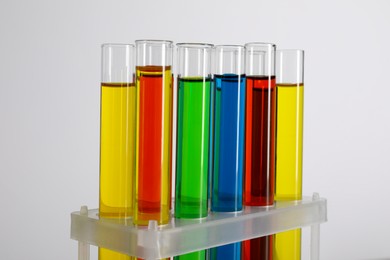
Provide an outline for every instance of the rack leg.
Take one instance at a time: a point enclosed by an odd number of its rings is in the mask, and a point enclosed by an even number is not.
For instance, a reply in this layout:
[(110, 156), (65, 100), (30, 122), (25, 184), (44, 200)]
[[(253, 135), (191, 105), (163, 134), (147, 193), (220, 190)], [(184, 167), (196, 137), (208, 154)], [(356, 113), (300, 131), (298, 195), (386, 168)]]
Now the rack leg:
[[(80, 242), (79, 240), (78, 245), (78, 260), (89, 260), (90, 258), (90, 245), (84, 242)], [(84, 215), (87, 216), (88, 214), (88, 210), (87, 206), (82, 206), (80, 210), (80, 215)]]
[[(318, 224), (316, 224), (311, 226), (311, 240), (310, 259), (313, 260), (319, 260), (320, 258), (320, 225)], [(318, 193), (313, 193), (312, 200), (313, 198), (313, 201), (321, 199)]]
[(89, 260), (90, 258), (90, 246), (84, 242), (79, 242), (78, 245), (78, 260)]
[(318, 224), (311, 226), (311, 248), (310, 250), (311, 260), (319, 260), (320, 252), (320, 247), (319, 249), (320, 243), (320, 225)]

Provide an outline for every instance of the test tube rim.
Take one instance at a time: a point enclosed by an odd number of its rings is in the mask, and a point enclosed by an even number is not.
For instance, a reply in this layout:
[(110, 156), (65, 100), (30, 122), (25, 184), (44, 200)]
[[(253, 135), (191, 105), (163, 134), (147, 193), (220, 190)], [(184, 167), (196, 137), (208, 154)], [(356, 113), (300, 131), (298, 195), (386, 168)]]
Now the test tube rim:
[(135, 45), (144, 44), (161, 45), (167, 45), (167, 47), (173, 47), (173, 41), (168, 40), (164, 40), (148, 39), (138, 39), (140, 40), (135, 40)]
[(303, 54), (306, 52), (302, 49), (278, 49), (276, 50), (278, 53), (283, 52), (289, 52), (287, 53), (299, 52)]
[(209, 43), (189, 43), (181, 42), (183, 43), (178, 43), (176, 44), (177, 48), (186, 48), (203, 49), (210, 49), (214, 47), (214, 45)]
[(245, 45), (237, 45), (231, 44), (227, 45), (221, 44), (223, 45), (214, 45), (214, 49), (227, 48), (225, 49), (233, 50), (237, 50), (242, 49), (240, 50), (245, 50)]
[(130, 43), (105, 43), (101, 44), (101, 46), (102, 48), (107, 47), (125, 47), (129, 46), (131, 47), (135, 47), (135, 45)]
[(248, 42), (247, 44), (246, 42), (244, 46), (247, 48), (250, 47), (260, 47), (265, 46), (269, 47), (270, 46), (274, 48), (276, 48), (276, 44), (272, 43), (262, 42)]

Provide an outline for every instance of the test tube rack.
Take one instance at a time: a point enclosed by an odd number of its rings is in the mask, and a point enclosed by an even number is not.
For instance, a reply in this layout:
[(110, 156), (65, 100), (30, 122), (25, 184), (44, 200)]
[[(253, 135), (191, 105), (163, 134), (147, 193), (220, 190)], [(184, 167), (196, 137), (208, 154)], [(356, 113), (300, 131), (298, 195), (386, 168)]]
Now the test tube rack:
[(310, 227), (311, 231), (310, 238), (310, 260), (319, 260), (320, 224), (327, 221), (327, 200), (320, 197), (317, 192), (310, 196), (298, 201), (277, 201), (273, 207), (244, 207), (243, 212), (231, 213), (211, 212), (207, 218), (201, 219), (176, 219), (172, 217), (169, 224), (162, 226), (158, 226), (156, 221), (149, 221), (149, 226), (134, 226), (131, 219), (99, 219), (98, 209), (88, 210), (87, 206), (82, 206), (80, 211), (71, 213), (71, 238), (78, 241), (79, 245), (78, 260), (90, 260), (90, 245), (106, 248), (129, 255), (145, 259), (159, 259), (179, 255), (254, 238), (265, 236), (289, 230), (306, 227)]

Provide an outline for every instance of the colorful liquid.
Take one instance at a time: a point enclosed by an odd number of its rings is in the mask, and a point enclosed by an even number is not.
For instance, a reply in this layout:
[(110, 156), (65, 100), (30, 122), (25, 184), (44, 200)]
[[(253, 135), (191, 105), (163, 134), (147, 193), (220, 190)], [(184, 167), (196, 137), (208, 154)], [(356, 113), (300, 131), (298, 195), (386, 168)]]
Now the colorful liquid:
[(178, 103), (177, 126), (177, 141), (176, 182), (175, 215), (176, 218), (199, 218), (206, 217), (208, 213), (208, 182), (209, 160), (209, 129), (211, 78), (179, 78), (178, 85)]
[(124, 218), (132, 216), (132, 194), (133, 176), (135, 168), (135, 123), (136, 93), (134, 85), (129, 85), (129, 83), (102, 83), (101, 92), (101, 122), (100, 157), (100, 188), (99, 213), (101, 217), (117, 217)]
[[(302, 157), (303, 135), (303, 103), (304, 91), (303, 84), (277, 84), (277, 126), (276, 135), (277, 139), (276, 146), (276, 155), (275, 200), (281, 201), (286, 200), (298, 200), (302, 199)], [(274, 258), (280, 260), (289, 259), (296, 260), (301, 258), (301, 230), (297, 229), (291, 231), (275, 234)]]
[(303, 99), (304, 91), (303, 84), (297, 86), (297, 84), (277, 84), (277, 128), (276, 132), (277, 136), (276, 151), (276, 176), (275, 199), (278, 200), (300, 200), (302, 196), (302, 157), (303, 135)]
[(241, 258), (241, 243), (240, 242), (217, 247), (209, 249), (209, 259), (212, 260), (240, 260)]
[(194, 252), (183, 255), (177, 256), (174, 257), (174, 260), (206, 260), (206, 250), (202, 250), (200, 251)]
[(276, 107), (276, 98), (275, 77), (261, 76), (248, 76), (246, 80), (246, 127), (245, 150), (245, 160), (244, 205), (253, 206), (266, 206), (273, 205), (274, 201), (275, 156), (275, 139)]
[(244, 241), (242, 245), (243, 249), (242, 255), (243, 254), (242, 260), (273, 260), (273, 235), (269, 235), (271, 236), (267, 236), (249, 240)]
[[(100, 217), (119, 218), (127, 218), (132, 216), (132, 195), (133, 176), (135, 169), (135, 121), (136, 99), (136, 92), (134, 84), (124, 83), (102, 83), (101, 92), (101, 129), (100, 152), (100, 188), (99, 211)], [(122, 254), (103, 248), (99, 248), (99, 260), (128, 260), (133, 259), (129, 256)]]
[(99, 248), (98, 252), (99, 256), (99, 260), (132, 260), (137, 258), (123, 254), (107, 249), (103, 248)]
[(135, 225), (147, 225), (149, 220), (157, 220), (159, 225), (169, 223), (169, 215), (171, 192), (171, 161), (172, 117), (172, 76), (170, 66), (138, 66), (136, 69), (136, 81), (137, 97), (136, 156), (135, 191), (135, 195), (134, 216), (133, 220)]
[(238, 211), (242, 210), (242, 201), (244, 145), (245, 99), (245, 75), (229, 75), (215, 75), (215, 83), (214, 136), (214, 153), (212, 191), (211, 205), (212, 211), (229, 212)]
[(295, 229), (297, 230), (293, 230), (275, 234), (274, 241), (274, 252), (273, 254), (274, 260), (300, 260), (301, 258), (301, 229)]

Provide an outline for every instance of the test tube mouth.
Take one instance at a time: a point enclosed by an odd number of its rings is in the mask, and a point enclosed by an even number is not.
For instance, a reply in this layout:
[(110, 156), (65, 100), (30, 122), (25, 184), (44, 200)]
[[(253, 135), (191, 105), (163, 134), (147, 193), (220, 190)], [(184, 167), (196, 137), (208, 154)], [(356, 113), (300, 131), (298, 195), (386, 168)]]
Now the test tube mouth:
[(302, 49), (278, 49), (277, 52), (293, 53), (296, 52), (296, 53), (301, 52), (299, 53), (304, 53), (304, 50)]
[(219, 49), (223, 48), (233, 50), (245, 49), (245, 46), (243, 45), (215, 45), (214, 48)]
[(245, 53), (245, 49), (246, 49), (244, 45), (215, 45), (213, 49), (214, 49), (215, 52), (220, 53), (234, 53), (238, 54), (243, 53), (241, 54)]
[(248, 42), (250, 43), (246, 43), (245, 46), (246, 48), (251, 47), (260, 47), (269, 46), (275, 48), (276, 48), (276, 44), (272, 43), (262, 42)]
[(169, 47), (173, 47), (173, 41), (167, 40), (163, 40), (147, 39), (140, 39), (135, 41), (135, 44), (142, 44), (159, 45), (164, 45), (164, 44), (168, 46)]
[(178, 43), (175, 45), (179, 48), (196, 48), (196, 49), (200, 48), (204, 48), (206, 49), (211, 48), (215, 45), (207, 43)]
[(130, 46), (134, 47), (134, 44), (122, 43), (105, 43), (101, 44), (102, 49), (103, 48), (106, 47), (123, 47)]

